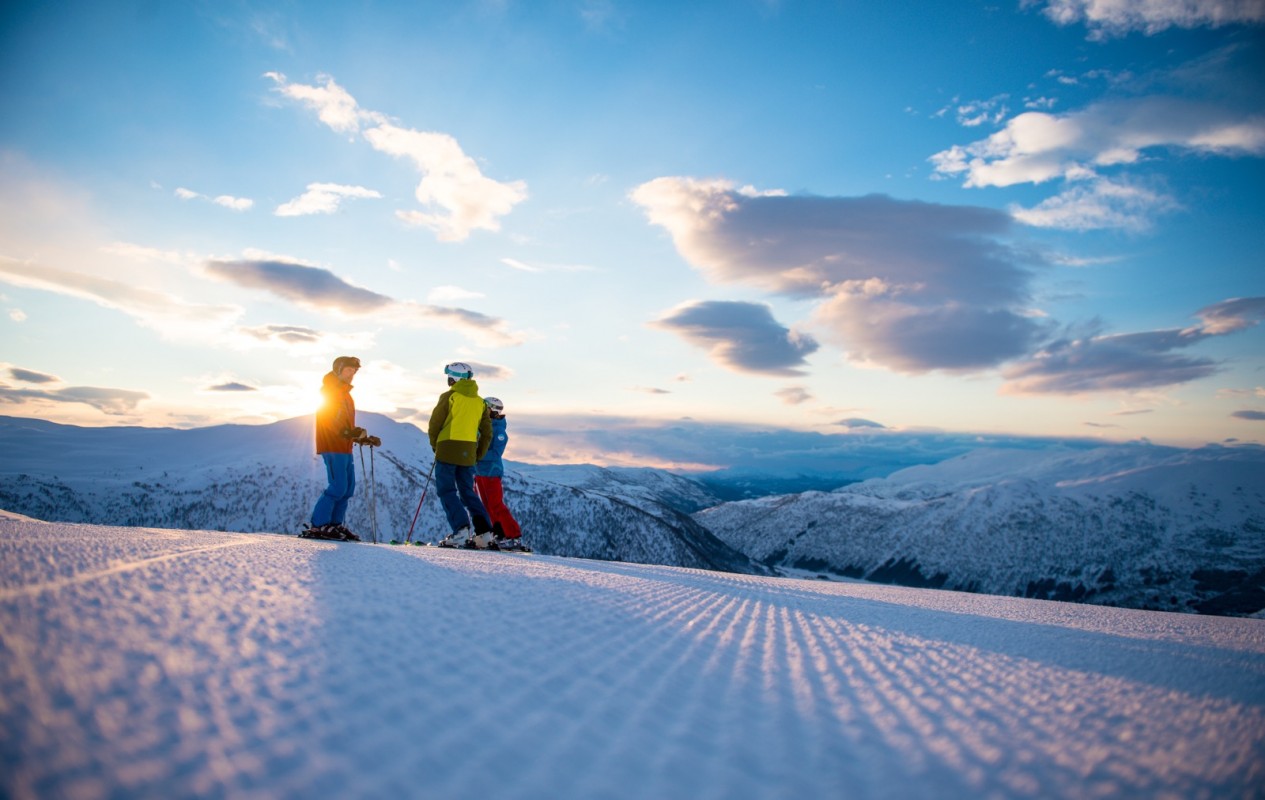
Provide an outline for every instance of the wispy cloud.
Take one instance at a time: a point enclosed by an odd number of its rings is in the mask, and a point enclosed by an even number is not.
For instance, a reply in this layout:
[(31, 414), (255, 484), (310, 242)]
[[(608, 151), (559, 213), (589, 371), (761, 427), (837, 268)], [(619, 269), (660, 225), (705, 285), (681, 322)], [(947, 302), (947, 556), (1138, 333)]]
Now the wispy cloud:
[(1004, 128), (985, 139), (963, 146), (955, 146), (931, 156), (937, 174), (964, 177), (966, 187), (1007, 186), (1025, 183), (1037, 184), (1058, 178), (1071, 179), (1091, 177), (1098, 168), (1139, 162), (1146, 151), (1164, 148), (1228, 156), (1265, 154), (1265, 116), (1174, 97), (1145, 97), (1103, 101), (1080, 111), (1060, 115), (1028, 111), (1009, 120)]
[(357, 186), (351, 186), (329, 183), (309, 183), (305, 193), (281, 205), (274, 211), (274, 215), (285, 217), (318, 214), (330, 214), (337, 211), (342, 201), (347, 198), (382, 198), (381, 194), (377, 191)]
[(809, 336), (792, 331), (778, 323), (767, 305), (743, 302), (719, 301), (692, 301), (681, 304), (650, 323), (654, 327), (674, 332), (687, 341), (708, 351), (713, 360), (723, 366), (737, 371), (775, 375), (800, 375), (806, 357), (818, 349), (818, 344)]
[(202, 199), (235, 211), (246, 211), (253, 207), (254, 201), (248, 198), (241, 198), (228, 195), (220, 195), (212, 197), (184, 188), (177, 188), (174, 195), (183, 200)]
[(785, 403), (789, 405), (798, 405), (809, 401), (813, 399), (813, 395), (804, 387), (788, 387), (777, 391), (773, 393)]
[(113, 417), (133, 413), (139, 404), (150, 397), (147, 393), (120, 389), (83, 386), (74, 386), (57, 389), (16, 389), (0, 384), (0, 403), (15, 405), (25, 405), (42, 401), (59, 404), (72, 403), (84, 404)]
[(500, 262), (514, 269), (530, 273), (551, 272), (584, 272), (595, 270), (591, 266), (571, 264), (530, 264), (520, 260), (511, 258), (502, 258)]
[(644, 207), (650, 220), (668, 229), (681, 256), (715, 282), (750, 284), (777, 293), (820, 300), (813, 320), (841, 343), (852, 359), (906, 372), (983, 370), (1032, 351), (1046, 327), (1027, 310), (1031, 274), (1021, 263), (1027, 256), (1013, 250), (1001, 241), (1013, 224), (1008, 214), (993, 209), (904, 201), (876, 195), (855, 198), (803, 196), (736, 188), (728, 181), (668, 177), (646, 183), (632, 191), (632, 199)]
[(482, 298), (487, 296), (480, 292), (465, 289), (459, 286), (445, 285), (432, 288), (426, 296), (429, 303), (445, 305), (465, 300)]
[(430, 228), (441, 241), (462, 241), (476, 230), (499, 230), (501, 218), (527, 198), (527, 187), (524, 181), (499, 182), (484, 175), (476, 161), (465, 153), (455, 138), (445, 133), (415, 130), (395, 125), (386, 115), (360, 108), (355, 99), (329, 76), (317, 76), (322, 85), (315, 86), (290, 83), (282, 73), (270, 72), (264, 75), (275, 82), (277, 91), (316, 111), (319, 119), (335, 131), (361, 137), (373, 148), (383, 153), (410, 161), (423, 176), (414, 193), (423, 210), (410, 209), (396, 211), (397, 217), (406, 224)]
[(170, 336), (205, 336), (208, 326), (214, 329), (225, 329), (241, 316), (243, 310), (236, 306), (196, 304), (163, 292), (142, 288), (130, 283), (41, 264), (19, 261), (0, 256), (0, 280), (14, 285), (48, 291), (89, 301), (127, 314), (143, 325)]
[(1211, 358), (1187, 355), (1181, 351), (1209, 337), (1222, 336), (1255, 326), (1265, 319), (1265, 297), (1233, 299), (1207, 307), (1196, 313), (1203, 323), (1183, 329), (1172, 329), (1123, 334), (1090, 333), (1060, 338), (1048, 344), (1031, 358), (1002, 372), (1007, 380), (1001, 391), (1013, 394), (1062, 394), (1152, 388), (1184, 383), (1211, 375), (1219, 369), (1219, 364)]
[(243, 327), (238, 330), (247, 336), (263, 342), (279, 342), (286, 345), (297, 344), (318, 344), (325, 338), (321, 332), (311, 328), (303, 326), (273, 324), (253, 327)]
[(1043, 13), (1058, 25), (1086, 24), (1090, 40), (1123, 36), (1138, 31), (1151, 35), (1173, 27), (1183, 28), (1212, 27), (1234, 24), (1259, 24), (1265, 21), (1265, 4), (1258, 0), (1135, 0), (1131, 2), (1104, 0), (1023, 0), (1022, 6), (1044, 6)]
[(1016, 220), (1035, 227), (1080, 231), (1111, 229), (1139, 232), (1151, 229), (1158, 214), (1179, 209), (1179, 205), (1174, 199), (1164, 194), (1130, 182), (1098, 178), (1087, 182), (1074, 184), (1060, 194), (1027, 209), (1014, 205), (1009, 209)]
[(395, 302), (389, 297), (352, 285), (325, 269), (292, 262), (273, 260), (209, 260), (203, 265), (207, 275), (244, 287), (263, 290), (305, 306), (355, 315), (370, 313), (381, 310)]
[(327, 269), (284, 259), (263, 258), (234, 260), (207, 260), (202, 268), (207, 276), (247, 288), (265, 291), (302, 307), (352, 317), (372, 316), (379, 321), (398, 326), (423, 327), (449, 326), (462, 330), (476, 341), (487, 346), (506, 346), (519, 344), (526, 339), (526, 334), (512, 331), (505, 320), (467, 309), (437, 305), (425, 305), (395, 299), (352, 284)]
[(9, 374), (14, 380), (25, 383), (43, 384), (50, 383), (57, 383), (61, 380), (55, 376), (17, 367), (9, 367)]
[(876, 430), (886, 429), (886, 426), (878, 422), (863, 418), (853, 417), (842, 419), (837, 421), (835, 425), (851, 430), (877, 429)]

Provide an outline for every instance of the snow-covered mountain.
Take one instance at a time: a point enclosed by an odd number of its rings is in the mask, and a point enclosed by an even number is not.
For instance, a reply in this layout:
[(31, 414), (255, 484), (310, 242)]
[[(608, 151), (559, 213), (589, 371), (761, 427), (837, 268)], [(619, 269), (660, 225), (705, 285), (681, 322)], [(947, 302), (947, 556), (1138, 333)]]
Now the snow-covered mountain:
[[(752, 573), (812, 571), (825, 576), (1142, 608), (1222, 614), (1252, 614), (1265, 610), (1265, 447), (1247, 446), (1182, 449), (1132, 443), (1088, 449), (1082, 446), (983, 449), (933, 465), (913, 467), (829, 492), (813, 492), (723, 503), (699, 481), (658, 470), (509, 464), (505, 493), (532, 546), (540, 553)], [(189, 430), (134, 428), (83, 428), (0, 416), (0, 508), (46, 520), (164, 528), (296, 532), (325, 483), (321, 461), (313, 455), (311, 417), (258, 426), (229, 425)], [(423, 431), (379, 415), (362, 414), (362, 422), (385, 442), (357, 472), (360, 483), (347, 523), (368, 538), (375, 508), (379, 539), (402, 538), (412, 524), (432, 461)], [(434, 541), (447, 530), (432, 486), (418, 516), (413, 539)]]
[(1089, 450), (981, 450), (934, 465), (914, 467), (836, 490), (729, 503), (694, 514), (696, 519), (734, 547), (769, 566), (799, 568), (892, 583), (1165, 610), (1248, 615), (1265, 609), (1265, 448), (1208, 446), (1194, 451), (1132, 443)]
[(697, 481), (654, 468), (600, 467), (586, 464), (568, 465), (533, 465), (514, 462), (507, 462), (518, 476), (539, 478), (551, 482), (611, 495), (651, 500), (690, 514), (722, 503), (722, 498)]
[[(325, 484), (323, 463), (313, 452), (311, 416), (265, 425), (225, 425), (186, 430), (129, 427), (84, 428), (22, 418), (0, 417), (0, 507), (42, 520), (150, 527), (248, 532), (298, 532)], [(582, 485), (567, 485), (572, 471), (561, 471), (562, 483), (548, 480), (549, 468), (533, 468), (523, 475), (510, 469), (505, 479), (506, 500), (538, 553), (753, 573), (768, 571), (726, 545), (690, 517), (679, 485), (667, 493), (673, 502), (662, 502), (648, 486), (672, 484), (660, 473), (643, 475), (640, 488), (632, 473), (612, 477), (593, 467)], [(357, 421), (383, 440), (383, 447), (357, 455), (357, 493), (349, 508), (347, 524), (368, 540), (375, 523), (381, 540), (404, 538), (417, 515), (413, 540), (435, 541), (448, 531), (432, 483), (418, 515), (417, 508), (431, 468), (432, 452), (422, 430), (377, 414), (361, 413)]]

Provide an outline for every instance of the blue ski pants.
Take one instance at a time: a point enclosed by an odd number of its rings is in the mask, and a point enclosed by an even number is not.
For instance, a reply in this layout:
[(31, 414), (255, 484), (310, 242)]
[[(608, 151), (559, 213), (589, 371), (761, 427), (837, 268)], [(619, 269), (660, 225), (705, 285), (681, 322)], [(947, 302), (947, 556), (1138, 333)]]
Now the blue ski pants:
[(321, 453), (326, 468), (328, 483), (327, 487), (316, 503), (311, 515), (311, 526), (318, 527), (329, 523), (342, 524), (345, 518), (348, 502), (354, 494), (355, 486), (355, 476), (353, 455), (349, 453)]
[(460, 466), (438, 461), (435, 465), (435, 479), (437, 492), (451, 530), (455, 532), (472, 524), (476, 533), (491, 530), (487, 512), (474, 487), (475, 468), (471, 466)]

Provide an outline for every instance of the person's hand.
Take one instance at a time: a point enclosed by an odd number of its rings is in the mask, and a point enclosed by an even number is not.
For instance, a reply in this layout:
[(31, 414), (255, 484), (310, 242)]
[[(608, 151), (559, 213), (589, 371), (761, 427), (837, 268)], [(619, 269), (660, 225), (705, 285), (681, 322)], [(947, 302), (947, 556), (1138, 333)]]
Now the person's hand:
[(378, 436), (369, 436), (364, 437), (364, 443), (372, 447), (376, 447), (381, 446), (381, 440)]
[(366, 429), (359, 427), (352, 427), (348, 433), (349, 437), (354, 441), (357, 441), (367, 435)]

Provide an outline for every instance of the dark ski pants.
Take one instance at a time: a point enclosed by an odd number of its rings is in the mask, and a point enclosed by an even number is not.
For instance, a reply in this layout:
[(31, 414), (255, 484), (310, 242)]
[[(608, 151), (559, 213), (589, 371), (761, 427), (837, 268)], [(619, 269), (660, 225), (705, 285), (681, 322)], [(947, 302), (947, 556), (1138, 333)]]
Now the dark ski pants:
[(355, 487), (354, 461), (351, 453), (321, 453), (326, 468), (328, 484), (325, 490), (316, 503), (312, 513), (311, 526), (316, 527), (332, 523), (341, 525), (345, 518), (348, 502), (354, 493)]
[(511, 539), (521, 538), (521, 531), (517, 522), (504, 502), (503, 493), (502, 478), (498, 476), (476, 476), (475, 481), (477, 490), (482, 501), (489, 514), (490, 519), (494, 527), (500, 525), (501, 531), (506, 538)]
[(474, 483), (475, 471), (474, 467), (455, 465), (437, 460), (435, 464), (435, 480), (437, 492), (451, 530), (455, 532), (472, 524), (477, 534), (491, 530), (491, 524), (486, 510), (475, 489)]

